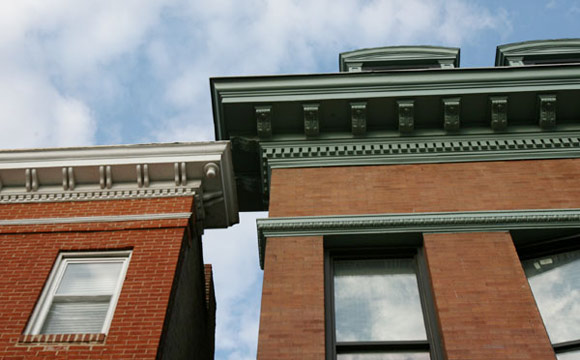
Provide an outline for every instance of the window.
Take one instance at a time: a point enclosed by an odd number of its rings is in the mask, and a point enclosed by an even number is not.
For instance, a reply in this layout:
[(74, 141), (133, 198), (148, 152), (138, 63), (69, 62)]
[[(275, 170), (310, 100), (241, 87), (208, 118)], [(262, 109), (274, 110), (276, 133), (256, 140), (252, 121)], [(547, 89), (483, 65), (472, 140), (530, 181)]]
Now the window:
[[(520, 253), (522, 264), (549, 337), (559, 360), (576, 359), (580, 357), (580, 250), (577, 249), (579, 236), (575, 235), (523, 249)], [(571, 250), (571, 245), (576, 248)]]
[(110, 252), (72, 253), (64, 252), (59, 254), (45, 287), (26, 330), (26, 334), (64, 334), (87, 333), (107, 333), (111, 322), (116, 304), (119, 296), (131, 253), (127, 251), (112, 251)]
[(440, 358), (433, 339), (437, 337), (432, 305), (426, 301), (429, 290), (425, 275), (426, 268), (423, 260), (422, 249), (398, 250), (391, 249), (386, 251), (355, 252), (351, 251), (328, 251), (326, 260), (327, 287), (326, 291), (327, 311), (327, 352), (329, 359), (348, 360), (423, 360)]

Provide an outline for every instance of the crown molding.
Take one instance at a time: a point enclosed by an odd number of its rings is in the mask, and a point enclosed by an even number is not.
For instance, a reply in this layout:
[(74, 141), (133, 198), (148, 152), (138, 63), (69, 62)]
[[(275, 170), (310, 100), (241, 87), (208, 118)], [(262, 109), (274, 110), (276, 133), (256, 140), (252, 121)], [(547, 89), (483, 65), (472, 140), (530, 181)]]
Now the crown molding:
[(457, 136), (410, 137), (402, 138), (335, 140), (268, 142), (260, 142), (262, 192), (268, 194), (271, 169), (278, 168), (346, 166), (377, 165), (492, 161), (543, 159), (580, 158), (580, 131), (574, 132), (553, 132), (518, 134), (496, 134), (492, 136)]
[(50, 149), (8, 150), (0, 151), (0, 204), (40, 202), (133, 199), (178, 196), (196, 196), (196, 216), (207, 228), (226, 227), (238, 222), (237, 197), (233, 172), (230, 142), (218, 142), (127, 145)]
[(304, 217), (290, 217), (257, 219), (258, 239), (260, 263), (263, 270), (267, 238), (278, 237), (319, 236), (343, 234), (349, 234), (356, 235), (361, 234), (414, 233), (444, 233), (494, 231), (507, 231), (521, 229), (580, 228), (580, 209), (546, 209), (544, 210), (514, 210), (492, 211), (460, 212), (409, 213), (397, 214), (355, 215), (320, 216)]

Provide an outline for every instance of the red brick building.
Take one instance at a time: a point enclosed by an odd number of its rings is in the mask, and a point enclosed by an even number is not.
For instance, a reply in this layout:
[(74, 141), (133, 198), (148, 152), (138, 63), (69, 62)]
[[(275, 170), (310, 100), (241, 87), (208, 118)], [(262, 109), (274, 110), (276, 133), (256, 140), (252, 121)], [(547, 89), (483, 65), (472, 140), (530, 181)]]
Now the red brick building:
[(226, 227), (238, 221), (236, 193), (234, 186), (229, 142), (216, 142), (5, 151), (0, 152), (0, 326), (0, 359), (66, 358), (71, 359), (192, 359), (213, 359), (216, 305), (213, 288), (211, 265), (203, 265), (201, 238), (204, 228)]
[(217, 140), (231, 140), (240, 210), (269, 210), (269, 219), (258, 220), (259, 246), (264, 276), (257, 359), (456, 359), (578, 359), (580, 353), (580, 41), (575, 39), (511, 44), (498, 47), (495, 68), (459, 68), (459, 49), (431, 47), (403, 47), (368, 49), (340, 54), (340, 73), (328, 74), (213, 78), (211, 84)]

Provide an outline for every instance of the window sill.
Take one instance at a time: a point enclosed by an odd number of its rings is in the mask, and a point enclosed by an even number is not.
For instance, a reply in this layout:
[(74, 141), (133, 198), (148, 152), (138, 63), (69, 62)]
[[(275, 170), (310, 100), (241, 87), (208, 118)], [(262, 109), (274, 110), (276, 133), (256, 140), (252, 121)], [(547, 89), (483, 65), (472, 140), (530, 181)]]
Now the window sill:
[(38, 344), (36, 343), (45, 344), (52, 343), (71, 344), (99, 344), (104, 343), (107, 334), (99, 333), (94, 333), (92, 334), (55, 334), (21, 335), (19, 339), (19, 343), (24, 344)]

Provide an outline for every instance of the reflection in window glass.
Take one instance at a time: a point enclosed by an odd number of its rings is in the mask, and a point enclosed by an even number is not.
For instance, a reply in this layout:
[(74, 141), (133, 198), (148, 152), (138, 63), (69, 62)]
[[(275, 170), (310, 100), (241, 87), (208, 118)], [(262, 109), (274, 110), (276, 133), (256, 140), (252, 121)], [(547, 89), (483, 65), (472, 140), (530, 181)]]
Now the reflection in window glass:
[(69, 263), (67, 266), (57, 291), (55, 295), (109, 295), (113, 294), (117, 285), (118, 279), (123, 266), (123, 261), (117, 262), (91, 263)]
[(400, 353), (375, 353), (353, 354), (339, 354), (337, 358), (339, 360), (429, 360), (430, 356), (428, 352), (402, 352)]
[[(573, 251), (524, 261), (523, 266), (548, 333), (553, 344), (580, 339), (580, 251)], [(564, 353), (559, 355), (559, 359), (571, 359)]]
[[(423, 340), (427, 339), (420, 300), (417, 280), (412, 259), (378, 259), (376, 260), (337, 260), (334, 264), (334, 293), (336, 338), (337, 342), (356, 341), (382, 341)], [(359, 355), (341, 355), (340, 359), (374, 359), (379, 355), (373, 354)], [(382, 359), (423, 359), (420, 357), (387, 357), (380, 355)], [(392, 354), (391, 356), (400, 356), (403, 354)]]
[(560, 360), (576, 360), (580, 359), (580, 351), (570, 351), (572, 352), (568, 352), (557, 354), (557, 359)]

